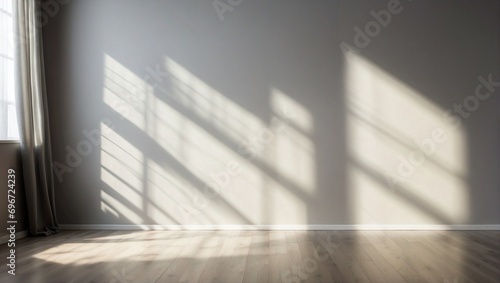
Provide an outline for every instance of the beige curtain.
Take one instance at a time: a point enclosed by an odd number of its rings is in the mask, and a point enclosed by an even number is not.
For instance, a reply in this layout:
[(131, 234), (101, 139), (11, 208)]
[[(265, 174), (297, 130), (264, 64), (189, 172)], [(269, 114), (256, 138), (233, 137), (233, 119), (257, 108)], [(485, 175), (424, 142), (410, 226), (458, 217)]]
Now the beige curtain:
[(14, 9), (16, 40), (16, 54), (15, 58), (16, 74), (16, 83), (18, 98), (18, 103), (23, 175), (27, 201), (29, 229), (31, 235), (49, 235), (58, 231), (58, 224), (56, 219), (50, 138), (43, 60), (41, 28), (36, 17), (40, 8), (38, 0), (13, 0)]

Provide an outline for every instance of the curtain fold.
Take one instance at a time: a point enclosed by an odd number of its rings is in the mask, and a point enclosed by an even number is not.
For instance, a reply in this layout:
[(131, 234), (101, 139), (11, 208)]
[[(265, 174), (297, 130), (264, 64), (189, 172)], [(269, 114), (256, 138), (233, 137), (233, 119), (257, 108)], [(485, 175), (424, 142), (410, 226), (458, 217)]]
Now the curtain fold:
[(16, 68), (16, 89), (18, 100), (18, 106), (23, 174), (27, 203), (29, 231), (31, 235), (50, 235), (58, 231), (58, 226), (55, 209), (54, 187), (52, 171), (52, 160), (49, 124), (44, 71), (41, 27), (37, 18), (40, 7), (38, 0), (13, 0), (14, 7), (16, 48), (15, 64)]

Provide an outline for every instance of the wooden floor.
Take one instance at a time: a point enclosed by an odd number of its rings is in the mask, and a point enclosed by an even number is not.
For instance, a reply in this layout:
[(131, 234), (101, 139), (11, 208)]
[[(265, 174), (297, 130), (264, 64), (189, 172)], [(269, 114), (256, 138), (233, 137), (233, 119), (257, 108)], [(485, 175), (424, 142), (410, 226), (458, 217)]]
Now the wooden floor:
[(217, 231), (213, 232), (173, 231), (147, 231), (135, 232), (113, 231), (72, 231), (60, 233), (50, 237), (29, 238), (18, 241), (16, 247), (16, 276), (7, 274), (6, 259), (9, 250), (5, 244), (0, 247), (2, 262), (0, 270), (0, 282), (209, 282), (426, 282), (500, 282), (500, 231), (490, 232), (473, 232), (469, 231), (451, 232), (393, 231), (389, 232), (319, 231)]

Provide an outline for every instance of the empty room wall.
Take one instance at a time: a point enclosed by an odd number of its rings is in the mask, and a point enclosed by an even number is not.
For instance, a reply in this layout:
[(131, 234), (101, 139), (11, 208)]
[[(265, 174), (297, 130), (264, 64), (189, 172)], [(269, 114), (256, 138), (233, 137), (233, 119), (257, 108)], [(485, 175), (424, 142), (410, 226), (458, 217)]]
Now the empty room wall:
[(497, 1), (301, 1), (160, 1), (74, 0), (46, 8), (47, 20), (43, 30), (56, 189), (58, 218), (62, 224), (206, 225), (421, 225), (500, 224), (498, 101), (498, 24)]

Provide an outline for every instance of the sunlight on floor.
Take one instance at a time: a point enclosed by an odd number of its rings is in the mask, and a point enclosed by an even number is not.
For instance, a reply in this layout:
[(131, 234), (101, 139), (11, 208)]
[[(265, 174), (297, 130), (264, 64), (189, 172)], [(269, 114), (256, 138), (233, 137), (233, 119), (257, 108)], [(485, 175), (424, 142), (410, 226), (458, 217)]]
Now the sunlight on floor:
[[(108, 263), (113, 262), (128, 261), (133, 265), (134, 259), (142, 261), (146, 260), (153, 261), (167, 261), (176, 259), (179, 255), (180, 251), (189, 249), (197, 252), (190, 254), (190, 259), (209, 259), (211, 254), (202, 252), (205, 250), (216, 247), (219, 235), (212, 232), (202, 231), (197, 232), (190, 235), (183, 235), (176, 232), (137, 232), (132, 232), (120, 233), (116, 236), (101, 237), (93, 238), (75, 238), (73, 243), (64, 243), (35, 254), (33, 257), (42, 260), (54, 263), (69, 265), (85, 265), (98, 264), (104, 262)], [(234, 256), (246, 256), (249, 250), (234, 248)], [(165, 247), (160, 251), (158, 247)], [(188, 248), (185, 247), (189, 244)]]

